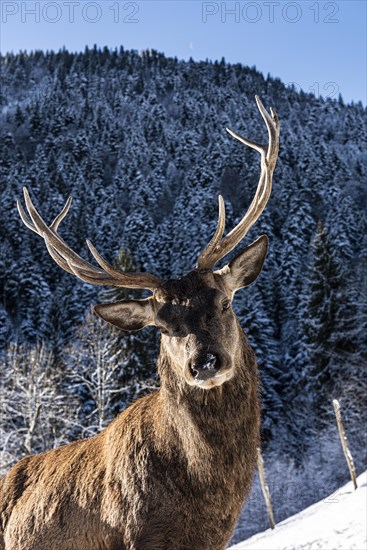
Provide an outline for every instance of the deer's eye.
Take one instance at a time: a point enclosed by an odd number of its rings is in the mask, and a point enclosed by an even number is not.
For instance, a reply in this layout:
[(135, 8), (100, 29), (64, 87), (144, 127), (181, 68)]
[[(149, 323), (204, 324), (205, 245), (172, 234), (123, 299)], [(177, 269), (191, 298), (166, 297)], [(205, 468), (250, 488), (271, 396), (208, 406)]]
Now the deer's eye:
[(223, 301), (222, 305), (222, 309), (224, 310), (228, 310), (231, 306), (231, 302), (230, 300), (226, 300), (224, 301)]

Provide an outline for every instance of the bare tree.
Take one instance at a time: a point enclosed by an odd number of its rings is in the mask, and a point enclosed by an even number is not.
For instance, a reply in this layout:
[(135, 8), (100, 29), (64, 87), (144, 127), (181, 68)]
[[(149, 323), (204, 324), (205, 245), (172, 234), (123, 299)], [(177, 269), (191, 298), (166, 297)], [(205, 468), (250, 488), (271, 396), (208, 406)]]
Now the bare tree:
[(128, 342), (123, 348), (119, 339), (120, 346), (116, 346), (117, 337), (113, 328), (107, 326), (100, 319), (88, 314), (83, 324), (78, 331), (78, 337), (67, 351), (69, 379), (75, 392), (83, 397), (85, 414), (82, 413), (84, 426), (82, 436), (92, 435), (101, 431), (112, 419), (115, 415), (116, 403), (119, 403), (120, 411), (129, 400), (131, 389), (129, 385), (125, 384), (127, 363), (129, 359), (129, 351)]
[(13, 345), (2, 355), (0, 364), (1, 376), (1, 389), (0, 412), (1, 417), (0, 438), (0, 464), (3, 470), (20, 458), (24, 456), (66, 443), (69, 439), (68, 429), (73, 421), (73, 402), (62, 392), (62, 373), (55, 363), (53, 353), (43, 343), (31, 348)]

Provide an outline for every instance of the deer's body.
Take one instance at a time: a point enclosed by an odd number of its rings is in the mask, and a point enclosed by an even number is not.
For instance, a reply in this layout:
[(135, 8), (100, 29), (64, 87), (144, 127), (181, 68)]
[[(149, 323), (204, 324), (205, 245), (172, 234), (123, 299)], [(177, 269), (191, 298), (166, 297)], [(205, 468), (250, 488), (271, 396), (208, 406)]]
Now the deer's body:
[[(0, 488), (6, 507), (1, 510), (6, 549), (17, 550), (221, 550), (226, 547), (245, 499), (250, 489), (259, 441), (259, 416), (257, 370), (254, 355), (244, 336), (235, 376), (229, 382), (208, 392), (186, 385), (182, 386), (173, 371), (166, 354), (162, 351), (158, 365), (162, 383), (161, 389), (135, 402), (98, 435), (42, 454), (28, 457), (19, 462), (1, 482)], [(184, 503), (178, 514), (178, 502)]]
[(235, 137), (261, 153), (261, 173), (257, 191), (248, 211), (236, 227), (224, 238), (225, 213), (223, 198), (219, 199), (219, 219), (215, 235), (200, 255), (195, 270), (175, 280), (165, 281), (146, 273), (124, 273), (109, 265), (88, 241), (88, 245), (99, 267), (88, 262), (71, 250), (56, 231), (70, 208), (71, 199), (49, 227), (35, 209), (26, 188), (24, 192), (29, 217), (18, 203), (21, 217), (27, 227), (44, 238), (49, 253), (59, 266), (89, 283), (148, 289), (154, 294), (145, 300), (128, 300), (95, 306), (94, 311), (106, 321), (124, 330), (136, 331), (152, 324), (162, 333), (158, 367), (161, 383), (159, 391), (137, 401), (98, 435), (42, 454), (22, 459), (0, 482), (0, 550), (224, 550), (230, 538), (244, 501), (250, 490), (256, 461), (260, 422), (257, 369), (254, 355), (231, 307), (233, 295), (239, 289), (250, 285), (260, 273), (266, 256), (268, 244), (266, 236), (262, 236), (239, 253), (227, 266), (212, 272), (212, 267), (238, 244), (263, 211), (270, 194), (272, 177), (278, 153), (279, 123), (273, 110), (270, 116), (257, 97), (257, 104), (268, 129), (269, 145), (258, 145), (230, 131)]

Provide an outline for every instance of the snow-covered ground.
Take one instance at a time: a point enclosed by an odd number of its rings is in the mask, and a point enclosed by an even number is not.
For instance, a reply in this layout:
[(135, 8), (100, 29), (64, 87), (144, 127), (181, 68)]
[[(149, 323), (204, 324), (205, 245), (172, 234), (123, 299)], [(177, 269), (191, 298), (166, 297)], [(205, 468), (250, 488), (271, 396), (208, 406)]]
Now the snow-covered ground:
[(357, 477), (358, 488), (355, 492), (351, 481), (325, 499), (288, 518), (277, 525), (274, 530), (269, 529), (252, 537), (241, 543), (231, 546), (229, 550), (359, 550), (367, 550), (367, 471)]

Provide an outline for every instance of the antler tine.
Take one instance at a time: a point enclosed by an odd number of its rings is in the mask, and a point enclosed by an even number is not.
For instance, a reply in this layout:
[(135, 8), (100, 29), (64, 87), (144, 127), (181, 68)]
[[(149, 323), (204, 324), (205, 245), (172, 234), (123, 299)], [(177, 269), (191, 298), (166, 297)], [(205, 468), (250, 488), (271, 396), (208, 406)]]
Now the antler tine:
[(29, 216), (29, 219), (19, 200), (17, 205), (20, 216), (22, 220), (28, 228), (39, 235), (44, 239), (48, 252), (56, 263), (63, 269), (69, 273), (75, 275), (82, 280), (91, 284), (98, 285), (107, 285), (123, 287), (147, 289), (153, 291), (161, 284), (161, 280), (156, 276), (146, 273), (126, 273), (114, 268), (103, 259), (89, 241), (86, 241), (93, 255), (98, 262), (100, 267), (98, 267), (85, 260), (72, 250), (63, 240), (58, 234), (57, 230), (62, 220), (66, 217), (71, 205), (72, 199), (69, 197), (64, 207), (49, 227), (46, 224), (34, 206), (29, 195), (28, 190), (24, 188), (24, 196)]
[(280, 123), (276, 113), (271, 107), (269, 115), (258, 96), (255, 96), (257, 106), (267, 127), (269, 143), (265, 145), (251, 141), (230, 129), (226, 128), (230, 134), (242, 143), (254, 149), (260, 153), (261, 157), (261, 170), (257, 189), (253, 199), (247, 211), (241, 220), (223, 239), (219, 238), (215, 239), (217, 232), (210, 242), (208, 246), (203, 250), (198, 259), (197, 266), (200, 269), (211, 269), (221, 259), (234, 249), (244, 237), (252, 226), (257, 220), (263, 211), (270, 197), (272, 184), (272, 178), (278, 156)]
[[(50, 243), (63, 258), (71, 261), (75, 265), (87, 269), (94, 270), (97, 268), (82, 258), (69, 247), (58, 234), (49, 227), (46, 224), (32, 203), (28, 190), (24, 186), (23, 191), (27, 209), (37, 233), (44, 238), (45, 234), (48, 238)], [(58, 216), (55, 221), (60, 217)], [(64, 207), (63, 211), (65, 211)]]
[(231, 135), (244, 144), (256, 150), (261, 154), (264, 152), (264, 146), (255, 142), (253, 142), (245, 138), (239, 134), (227, 127), (226, 126), (226, 131)]
[(17, 203), (17, 208), (20, 216), (24, 224), (32, 231), (39, 235), (40, 234), (39, 232), (29, 219), (26, 214), (24, 210), (20, 201), (21, 200), (17, 200), (16, 205)]
[(54, 230), (56, 232), (62, 220), (65, 218), (69, 211), (70, 207), (72, 203), (72, 198), (73, 197), (69, 196), (61, 212), (57, 215), (55, 219), (52, 223), (50, 227), (50, 229)]
[[(67, 214), (70, 208), (72, 201), (71, 195), (67, 200), (61, 212), (57, 216), (50, 226), (50, 228), (56, 232), (61, 222)], [(19, 199), (16, 203), (17, 205), (18, 211), (23, 222), (29, 229), (37, 234), (42, 236), (42, 235), (33, 223), (30, 221), (25, 212)], [(28, 198), (34, 209), (34, 207), (31, 202), (28, 191), (24, 186), (23, 191), (26, 198), (26, 203)]]
[(201, 256), (203, 260), (207, 257), (209, 258), (220, 242), (222, 238), (224, 232), (225, 226), (225, 204), (222, 195), (219, 195), (218, 198), (219, 205), (218, 220), (216, 230), (211, 240), (205, 249), (202, 253)]

